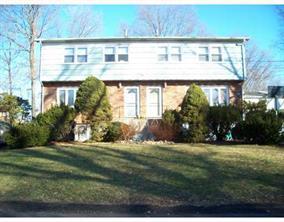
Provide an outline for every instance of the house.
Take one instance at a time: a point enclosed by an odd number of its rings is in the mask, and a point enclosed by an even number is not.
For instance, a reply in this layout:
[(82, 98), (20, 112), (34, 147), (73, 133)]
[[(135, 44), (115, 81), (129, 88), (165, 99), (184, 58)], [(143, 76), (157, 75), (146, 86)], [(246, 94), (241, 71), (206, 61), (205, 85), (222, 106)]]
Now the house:
[(235, 103), (242, 98), (242, 85), (246, 76), (245, 55), (244, 47), (247, 37), (113, 37), (111, 38), (83, 38), (61, 39), (43, 39), (39, 40), (41, 47), (40, 72), (40, 78), (42, 94), (41, 110), (45, 111), (54, 105), (63, 103), (72, 106), (74, 105), (77, 90), (81, 82), (87, 77), (92, 75), (102, 80), (107, 86), (109, 98), (112, 108), (114, 120), (126, 122), (133, 119), (160, 119), (165, 109), (178, 109), (190, 84), (195, 83), (201, 86), (207, 97), (210, 105)]
[(268, 91), (256, 91), (244, 92), (243, 96), (243, 100), (247, 102), (256, 103), (263, 100), (266, 102), (266, 106), (268, 110), (274, 109), (275, 110), (279, 111), (284, 110), (284, 86), (268, 86)]

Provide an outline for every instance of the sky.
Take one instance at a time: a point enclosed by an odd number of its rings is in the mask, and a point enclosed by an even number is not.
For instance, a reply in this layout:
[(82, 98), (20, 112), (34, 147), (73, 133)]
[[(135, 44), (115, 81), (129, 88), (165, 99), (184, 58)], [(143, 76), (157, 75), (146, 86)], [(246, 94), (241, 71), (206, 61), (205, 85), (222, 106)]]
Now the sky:
[[(279, 23), (275, 8), (273, 5), (192, 5), (200, 22), (204, 24), (208, 33), (213, 36), (248, 36), (251, 42), (255, 43), (259, 48), (265, 50), (271, 56), (270, 58), (274, 63), (276, 67), (276, 75), (270, 80), (269, 84), (277, 84), (284, 85), (284, 56), (278, 48), (279, 34)], [(133, 23), (138, 12), (138, 5), (88, 5), (101, 16), (102, 20), (101, 31), (96, 35), (106, 37), (120, 35), (120, 27), (121, 23), (127, 23), (130, 25)], [(60, 19), (64, 22), (69, 19), (64, 13), (61, 13)]]
[[(251, 42), (257, 45), (261, 49), (266, 51), (275, 65), (276, 73), (270, 81), (270, 84), (279, 84), (284, 85), (284, 57), (278, 47), (279, 35), (279, 21), (274, 5), (192, 5), (192, 6), (196, 13), (198, 18), (205, 26), (208, 33), (213, 36), (248, 36)], [(120, 34), (120, 24), (125, 23), (132, 24), (138, 11), (138, 5), (97, 5), (92, 8), (102, 15), (103, 20), (101, 36), (116, 36)]]

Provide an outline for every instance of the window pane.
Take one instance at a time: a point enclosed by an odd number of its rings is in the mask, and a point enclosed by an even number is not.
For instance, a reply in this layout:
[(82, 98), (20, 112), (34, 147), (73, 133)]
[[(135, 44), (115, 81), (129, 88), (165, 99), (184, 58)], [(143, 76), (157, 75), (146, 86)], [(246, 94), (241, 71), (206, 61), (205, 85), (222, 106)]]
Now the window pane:
[(209, 56), (207, 55), (199, 55), (199, 61), (209, 61)]
[(159, 117), (160, 115), (160, 90), (158, 88), (154, 88), (152, 89), (148, 89), (148, 99), (147, 97), (148, 103), (148, 108), (147, 106), (148, 112), (148, 116), (151, 117)]
[(208, 47), (199, 47), (199, 53), (202, 54), (208, 54), (208, 50), (209, 52)]
[(105, 62), (114, 62), (115, 60), (115, 55), (105, 55)]
[(74, 55), (74, 48), (65, 48), (65, 55)]
[(64, 56), (64, 62), (67, 63), (74, 63), (74, 56)]
[(158, 57), (158, 61), (168, 61), (168, 55), (159, 55)]
[(113, 47), (106, 47), (105, 50), (105, 54), (115, 54), (115, 48)]
[(203, 89), (203, 91), (206, 96), (209, 103), (210, 105), (210, 89), (206, 88), (207, 89)]
[(211, 49), (211, 53), (214, 54), (221, 54), (221, 47), (212, 47)]
[(128, 54), (121, 54), (119, 55), (118, 56), (118, 61), (128, 61)]
[(137, 106), (138, 104), (138, 92), (136, 88), (132, 88), (134, 89), (126, 89), (125, 98), (125, 116), (128, 117), (136, 117), (138, 114)]
[(77, 50), (77, 54), (80, 55), (87, 55), (87, 48), (78, 48)]
[(171, 49), (171, 53), (174, 54), (180, 54), (181, 52), (180, 47), (172, 47)]
[(174, 54), (172, 55), (171, 56), (171, 60), (174, 61), (181, 61), (181, 55), (179, 54)]
[(214, 88), (212, 90), (212, 101), (214, 106), (219, 104), (219, 102), (218, 97), (219, 99), (218, 93), (218, 89)]
[(118, 54), (128, 54), (128, 47), (118, 47)]
[(220, 104), (225, 105), (227, 105), (227, 89), (221, 89), (220, 92)]
[(161, 54), (167, 54), (167, 47), (159, 47), (158, 49), (158, 53)]
[(85, 55), (78, 55), (77, 58), (77, 62), (87, 62), (87, 56)]
[(221, 55), (212, 55), (212, 61), (222, 61), (222, 59)]
[(59, 104), (60, 105), (65, 105), (65, 90), (60, 90), (59, 93), (59, 101), (60, 99)]
[(73, 106), (74, 104), (74, 90), (68, 90), (68, 95), (67, 93), (68, 99), (67, 103), (68, 105), (69, 106)]

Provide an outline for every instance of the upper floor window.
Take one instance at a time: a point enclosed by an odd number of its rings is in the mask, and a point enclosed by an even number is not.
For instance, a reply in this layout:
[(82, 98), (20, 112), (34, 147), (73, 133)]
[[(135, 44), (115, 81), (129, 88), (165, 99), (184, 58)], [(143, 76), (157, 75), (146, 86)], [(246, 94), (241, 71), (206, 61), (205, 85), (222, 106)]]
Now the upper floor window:
[(59, 88), (58, 91), (58, 105), (63, 105), (74, 106), (75, 102), (77, 89), (73, 88)]
[(222, 58), (221, 47), (212, 47), (211, 50), (211, 55), (212, 61), (216, 62), (221, 61), (222, 61)]
[(128, 60), (128, 47), (118, 47), (118, 61), (121, 62), (119, 61), (123, 61), (127, 62)]
[(171, 47), (171, 60), (174, 61), (181, 61), (181, 48), (179, 47)]
[(209, 48), (207, 47), (201, 46), (203, 47), (199, 47), (199, 61), (209, 61)]
[(158, 61), (168, 61), (168, 47), (159, 47), (158, 50)]
[(65, 48), (64, 62), (67, 63), (74, 63), (74, 56), (75, 52), (74, 48)]
[(87, 61), (87, 48), (78, 48), (77, 51), (77, 62), (80, 63), (86, 63)]
[(115, 62), (115, 47), (106, 47), (105, 50), (105, 62)]

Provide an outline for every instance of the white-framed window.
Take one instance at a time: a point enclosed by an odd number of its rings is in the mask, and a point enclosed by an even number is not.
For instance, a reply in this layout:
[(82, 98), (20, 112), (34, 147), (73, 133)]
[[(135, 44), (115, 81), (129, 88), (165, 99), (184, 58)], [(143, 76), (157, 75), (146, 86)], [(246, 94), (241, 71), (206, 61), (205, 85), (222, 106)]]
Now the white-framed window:
[(162, 47), (158, 47), (158, 61), (162, 62), (164, 61), (168, 61), (168, 47), (166, 46), (160, 46)]
[(226, 86), (201, 86), (201, 87), (203, 91), (206, 96), (210, 106), (227, 105), (229, 104), (229, 94), (228, 87)]
[(74, 63), (75, 57), (75, 48), (65, 48), (64, 59), (64, 63)]
[(161, 118), (162, 116), (162, 88), (159, 86), (149, 86), (146, 91), (147, 111), (147, 117), (150, 118)]
[(124, 90), (124, 116), (127, 117), (138, 117), (140, 113), (139, 107), (140, 99), (139, 91), (139, 87), (138, 87), (132, 86), (134, 87), (125, 87)]
[(118, 62), (127, 62), (128, 60), (128, 47), (124, 46), (120, 47), (119, 46), (117, 50), (118, 52)]
[(210, 50), (211, 54), (211, 58), (213, 62), (221, 62), (222, 60), (222, 54), (221, 47), (217, 46), (212, 46)]
[(160, 62), (164, 62), (168, 61), (173, 62), (180, 62), (182, 60), (181, 47), (179, 46), (159, 46), (157, 50), (158, 54), (158, 61)]
[(198, 57), (199, 61), (205, 62), (209, 61), (209, 47), (207, 46), (200, 46), (199, 48), (199, 52)]
[(105, 62), (115, 62), (115, 47), (105, 47)]
[(78, 88), (74, 87), (61, 87), (57, 89), (57, 104), (60, 105), (67, 105), (73, 107), (75, 103), (76, 97), (76, 95)]
[(171, 46), (171, 61), (180, 62), (182, 60), (181, 51), (181, 47), (177, 46), (173, 46), (172, 48)]
[(88, 58), (86, 57), (88, 57), (87, 48), (85, 47), (81, 47), (77, 48), (77, 62), (80, 63), (86, 63)]
[(112, 46), (106, 46), (104, 50), (104, 60), (106, 63), (113, 62), (128, 62), (129, 58), (128, 51), (128, 46), (116, 46), (118, 47)]

